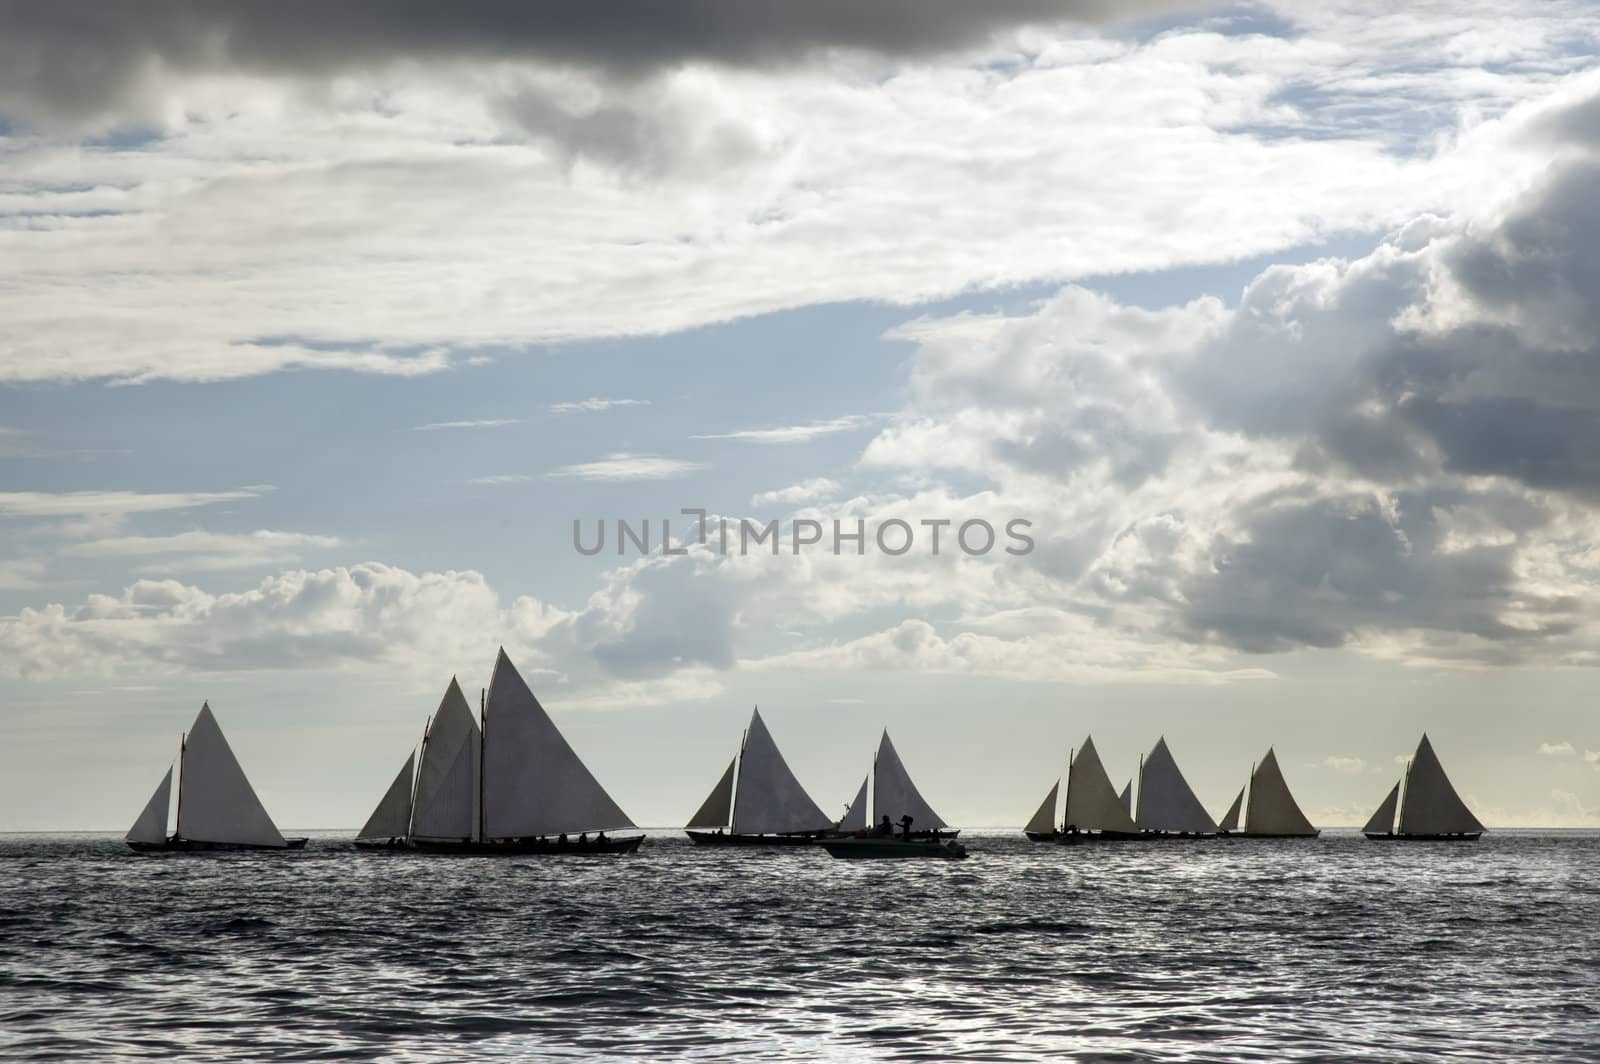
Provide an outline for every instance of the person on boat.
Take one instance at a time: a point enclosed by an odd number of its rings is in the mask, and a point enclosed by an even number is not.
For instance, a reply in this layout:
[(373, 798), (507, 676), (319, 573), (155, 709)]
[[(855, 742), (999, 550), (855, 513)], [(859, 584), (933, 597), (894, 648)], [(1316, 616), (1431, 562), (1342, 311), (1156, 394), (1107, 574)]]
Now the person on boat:
[(607, 841), (604, 831), (602, 830), (597, 834), (596, 841), (597, 844), (605, 844)]
[(566, 833), (561, 833), (558, 838), (557, 845), (562, 846), (568, 845), (568, 839)]
[(893, 829), (891, 820), (889, 814), (884, 814), (878, 828), (877, 832), (880, 836), (889, 837), (893, 835)]
[(908, 842), (911, 838), (911, 825), (914, 819), (910, 814), (903, 814), (900, 820), (902, 827), (902, 836)]

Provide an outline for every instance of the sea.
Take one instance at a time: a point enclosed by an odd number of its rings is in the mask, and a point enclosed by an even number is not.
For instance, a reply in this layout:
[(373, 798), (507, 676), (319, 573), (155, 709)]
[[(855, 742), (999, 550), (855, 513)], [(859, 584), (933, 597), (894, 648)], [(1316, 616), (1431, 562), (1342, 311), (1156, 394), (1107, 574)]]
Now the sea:
[(1600, 834), (1494, 831), (1477, 844), (1370, 843), (1352, 831), (1306, 841), (1237, 840), (1059, 847), (999, 832), (966, 832), (967, 861), (840, 861), (819, 850), (710, 850), (691, 846), (678, 832), (652, 832), (634, 856), (480, 858), (355, 851), (343, 832), (317, 832), (303, 853), (138, 856), (111, 834), (0, 835), (0, 1057), (7, 1060), (784, 1061), (1600, 1061)]

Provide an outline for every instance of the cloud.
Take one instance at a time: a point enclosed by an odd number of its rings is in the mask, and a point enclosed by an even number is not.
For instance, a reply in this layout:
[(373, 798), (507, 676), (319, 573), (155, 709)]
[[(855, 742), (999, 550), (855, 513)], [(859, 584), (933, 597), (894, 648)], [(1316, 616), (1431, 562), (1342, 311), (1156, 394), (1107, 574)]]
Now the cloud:
[(862, 416), (848, 416), (808, 424), (762, 429), (743, 430), (725, 433), (696, 435), (690, 438), (702, 440), (740, 440), (768, 444), (784, 444), (806, 442), (821, 436), (859, 429), (869, 423), (869, 419)]
[(592, 397), (584, 400), (559, 402), (551, 404), (546, 408), (549, 413), (558, 415), (576, 413), (604, 412), (611, 409), (650, 405), (648, 400), (621, 398), (623, 399), (612, 399)]
[(46, 568), (43, 562), (36, 559), (18, 559), (14, 560), (0, 561), (0, 591), (15, 591), (36, 589), (41, 586), (41, 580)]
[(785, 505), (797, 505), (830, 497), (836, 494), (840, 488), (838, 483), (828, 478), (819, 476), (785, 488), (754, 494), (751, 499), (751, 505), (756, 508), (778, 504)]
[(1591, 751), (1586, 749), (1583, 754), (1584, 763), (1600, 767), (1600, 751)]
[(469, 420), (434, 422), (413, 427), (417, 431), (426, 431), (491, 428), (503, 427), (522, 423), (520, 419), (512, 418)]
[(522, 474), (499, 474), (483, 476), (471, 479), (468, 483), (474, 485), (485, 485), (490, 486), (529, 482), (538, 479), (532, 475)]
[(569, 478), (594, 481), (616, 481), (672, 479), (709, 468), (703, 463), (648, 454), (615, 453), (600, 460), (561, 467), (546, 474), (549, 478)]
[(1573, 756), (1576, 752), (1571, 743), (1566, 741), (1556, 743), (1541, 743), (1536, 750), (1536, 754), (1547, 756)]
[(1347, 775), (1358, 775), (1364, 772), (1366, 764), (1360, 757), (1352, 757), (1329, 755), (1323, 761), (1324, 766), (1336, 772)]
[[(865, 69), (837, 57), (789, 70), (670, 65), (635, 84), (523, 61), (356, 63), (363, 49), (325, 53), (328, 63), (355, 62), (329, 85), (284, 84), (250, 64), (171, 89), (130, 90), (117, 59), (79, 64), (78, 50), (162, 48), (170, 13), (101, 38), (93, 13), (42, 51), (20, 30), (0, 43), (26, 55), (0, 69), (28, 87), (100, 72), (117, 84), (116, 101), (150, 105), (146, 131), (130, 145), (43, 134), (7, 138), (5, 215), (27, 220), (5, 231), (8, 255), (26, 265), (0, 293), (0, 377), (9, 380), (219, 380), (297, 368), (397, 374), (431, 374), (512, 349), (626, 335), (657, 335), (789, 308), (845, 301), (914, 304), (977, 291), (1243, 259), (1480, 201), (1549, 162), (1550, 149), (1507, 132), (1538, 94), (1563, 89), (1564, 45), (1600, 15), (1563, 10), (1559, 35), (1549, 18), (1520, 8), (1482, 19), (1476, 33), (1531, 39), (1516, 68), (1485, 78), (1453, 51), (1455, 35), (1431, 20), (1400, 48), (1345, 11), (1283, 36), (1220, 33), (1214, 24), (1133, 36), (1036, 35), (960, 56)], [(1373, 93), (1370, 80), (1402, 61), (1414, 73), (1402, 92)], [(1129, 476), (1162, 460), (1157, 443), (1128, 459)], [(183, 79), (168, 60), (127, 68)], [(553, 102), (540, 114), (511, 106), (528, 95)], [(255, 47), (206, 36), (195, 49)], [(280, 52), (321, 54), (322, 43), (292, 48), (278, 35)], [(655, 159), (664, 141), (689, 158)]]
[(252, 486), (231, 491), (209, 492), (144, 493), (129, 491), (83, 491), (56, 493), (44, 492), (0, 492), (0, 516), (45, 517), (116, 515), (188, 509), (255, 498), (273, 489), (269, 486)]
[(146, 564), (141, 571), (156, 572), (177, 570), (208, 571), (255, 568), (297, 561), (307, 552), (341, 546), (341, 541), (335, 537), (305, 533), (262, 530), (246, 533), (219, 533), (196, 530), (165, 536), (124, 536), (91, 540), (70, 545), (62, 550), (63, 555), (107, 559), (131, 559), (154, 556), (179, 555), (184, 556)]
[(833, 49), (855, 49), (911, 57), (978, 44), (995, 33), (1032, 23), (1135, 17), (1176, 5), (1149, 2), (1115, 4), (1100, 0), (998, 0), (977, 6), (956, 0), (880, 0), (867, 10), (848, 0), (816, 0), (799, 6), (775, 0), (698, 0), (665, 10), (608, 0), (575, 5), (522, 5), (501, 0), (477, 0), (444, 8), (397, 8), (377, 2), (350, 2), (333, 7), (295, 2), (266, 6), (224, 0), (199, 6), (163, 0), (131, 10), (76, 0), (44, 9), (24, 3), (7, 5), (7, 36), (0, 51), (0, 107), (43, 118), (82, 119), (158, 95), (172, 80), (226, 75), (329, 78), (391, 64), (531, 62), (593, 68), (627, 79), (700, 61), (765, 69)]

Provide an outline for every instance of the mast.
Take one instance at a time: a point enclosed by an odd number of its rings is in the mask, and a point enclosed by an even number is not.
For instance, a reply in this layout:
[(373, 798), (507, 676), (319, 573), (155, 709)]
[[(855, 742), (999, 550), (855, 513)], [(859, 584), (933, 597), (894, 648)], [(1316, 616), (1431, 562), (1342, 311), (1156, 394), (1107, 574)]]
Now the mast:
[(413, 773), (412, 790), (411, 812), (408, 818), (407, 831), (408, 840), (414, 833), (414, 824), (416, 812), (416, 806), (417, 788), (420, 781), (422, 767), (430, 737), (433, 715), (429, 714), (425, 722), (424, 733), (418, 753), (417, 768)]
[(478, 781), (478, 799), (479, 803), (477, 833), (479, 843), (485, 842), (485, 820), (484, 753), (486, 742), (486, 689), (480, 687), (480, 715), (479, 754), (477, 775)]
[[(177, 814), (175, 820), (174, 837), (181, 837), (181, 816), (183, 792), (186, 774), (184, 770), (184, 757), (186, 750), (187, 733), (180, 733), (179, 780), (177, 807)], [(166, 827), (163, 823), (163, 833)]]
[(749, 730), (747, 726), (742, 732), (740, 746), (735, 758), (733, 782), (730, 790), (728, 820), (728, 832), (732, 834), (736, 816), (737, 803), (740, 791), (739, 780), (745, 750), (749, 736)]
[(1062, 816), (1062, 829), (1064, 832), (1067, 826), (1066, 812), (1069, 807), (1071, 792), (1072, 767), (1076, 753), (1075, 748), (1069, 747), (1069, 756), (1066, 777), (1066, 786), (1063, 793)]

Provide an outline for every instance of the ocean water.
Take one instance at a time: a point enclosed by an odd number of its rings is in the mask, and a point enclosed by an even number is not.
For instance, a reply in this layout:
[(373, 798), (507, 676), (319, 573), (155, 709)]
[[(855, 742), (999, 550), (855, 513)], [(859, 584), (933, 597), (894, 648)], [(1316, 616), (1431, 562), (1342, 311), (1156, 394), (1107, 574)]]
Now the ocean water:
[(136, 856), (111, 835), (0, 835), (0, 1058), (23, 1060), (198, 1059), (796, 1061), (983, 1061), (1600, 1060), (1600, 836), (1495, 832), (1476, 845), (1366, 843), (1359, 835), (1331, 833), (1314, 842), (1237, 841), (1067, 848), (1030, 844), (1014, 833), (968, 833), (968, 861), (841, 862), (818, 851), (708, 851), (662, 831), (632, 857), (487, 859), (356, 852), (338, 834), (320, 834), (302, 854)]

